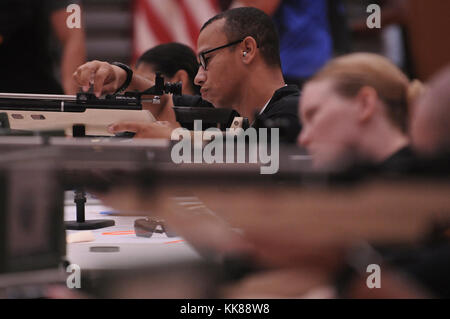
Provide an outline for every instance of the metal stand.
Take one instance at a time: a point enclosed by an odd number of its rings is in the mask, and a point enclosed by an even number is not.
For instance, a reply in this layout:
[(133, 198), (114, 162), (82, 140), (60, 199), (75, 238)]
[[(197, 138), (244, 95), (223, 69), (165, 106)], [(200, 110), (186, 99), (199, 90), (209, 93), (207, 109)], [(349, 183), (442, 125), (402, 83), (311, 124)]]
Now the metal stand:
[(107, 219), (91, 220), (85, 220), (85, 213), (86, 193), (81, 189), (76, 189), (75, 192), (75, 197), (74, 201), (76, 205), (76, 221), (66, 221), (65, 223), (66, 229), (75, 230), (89, 230), (103, 228), (108, 227), (116, 225), (115, 224), (114, 220)]
[[(66, 221), (65, 223), (66, 229), (75, 230), (89, 230), (103, 228), (108, 227), (116, 225), (115, 224), (114, 220), (107, 219), (93, 220), (85, 221), (85, 212), (86, 194), (83, 188), (79, 188), (74, 191), (75, 195), (74, 201), (76, 205), (76, 221)], [(85, 137), (85, 130), (84, 125), (74, 125), (73, 130), (73, 137)]]

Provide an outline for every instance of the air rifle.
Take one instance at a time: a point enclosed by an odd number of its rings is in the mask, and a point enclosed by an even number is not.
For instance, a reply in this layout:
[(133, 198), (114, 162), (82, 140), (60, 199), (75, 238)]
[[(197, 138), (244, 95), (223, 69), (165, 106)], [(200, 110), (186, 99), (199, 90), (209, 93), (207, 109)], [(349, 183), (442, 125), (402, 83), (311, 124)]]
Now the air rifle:
[[(165, 83), (161, 74), (157, 73), (155, 79), (155, 85), (147, 90), (140, 92), (127, 92), (124, 94), (117, 94), (107, 95), (103, 98), (98, 98), (92, 93), (78, 93), (74, 95), (31, 94), (13, 93), (0, 93), (0, 110), (40, 111), (51, 112), (83, 112), (87, 109), (91, 109), (142, 110), (142, 103), (148, 102), (156, 104), (160, 103), (159, 95), (169, 94), (181, 95), (182, 91), (182, 82), (172, 83)], [(144, 96), (154, 96), (151, 98), (144, 98)]]

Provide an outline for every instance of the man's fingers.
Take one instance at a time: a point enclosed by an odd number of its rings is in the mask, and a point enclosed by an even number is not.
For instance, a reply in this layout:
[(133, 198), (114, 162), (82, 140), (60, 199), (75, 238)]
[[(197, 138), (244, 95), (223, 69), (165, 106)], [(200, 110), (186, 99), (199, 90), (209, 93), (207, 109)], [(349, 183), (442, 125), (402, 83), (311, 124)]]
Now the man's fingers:
[(97, 71), (95, 74), (94, 79), (94, 93), (97, 97), (101, 97), (103, 90), (105, 81), (110, 75), (111, 77), (111, 72), (110, 68), (109, 68), (104, 65), (102, 65)]
[(79, 74), (80, 83), (79, 83), (81, 86), (89, 88), (90, 85), (93, 77), (97, 71), (100, 67), (100, 63), (97, 61), (93, 61), (87, 63), (83, 66), (82, 67)]
[(74, 74), (74, 79), (79, 86), (83, 87), (83, 90), (87, 91), (88, 88), (89, 90), (90, 83), (92, 78), (100, 67), (101, 66), (101, 62), (97, 61), (92, 61), (84, 64), (79, 67), (78, 68)]
[(111, 94), (116, 92), (117, 88), (116, 89), (116, 84), (114, 82), (110, 82), (112, 83), (106, 84), (104, 85), (101, 93), (104, 94)]

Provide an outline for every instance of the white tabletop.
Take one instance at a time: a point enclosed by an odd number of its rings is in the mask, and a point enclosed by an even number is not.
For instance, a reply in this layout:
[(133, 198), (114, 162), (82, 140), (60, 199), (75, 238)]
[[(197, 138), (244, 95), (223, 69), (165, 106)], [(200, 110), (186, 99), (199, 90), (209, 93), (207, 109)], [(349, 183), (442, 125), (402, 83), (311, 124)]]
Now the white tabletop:
[[(115, 216), (100, 213), (113, 210), (102, 205), (88, 196), (88, 200), (85, 207), (85, 219), (112, 219), (116, 222), (114, 226), (92, 230), (95, 240), (90, 242), (68, 243), (67, 246), (66, 258), (72, 264), (78, 265), (82, 270), (85, 269), (93, 270), (98, 269), (119, 269), (149, 266), (180, 261), (185, 261), (198, 260), (201, 258), (195, 250), (185, 241), (180, 237), (169, 237), (165, 234), (160, 234), (156, 233), (150, 238), (138, 237), (133, 233), (134, 229), (134, 221), (143, 216)], [(76, 220), (76, 207), (71, 203), (70, 193), (65, 206), (65, 220)], [(91, 247), (108, 247), (109, 252), (92, 252)], [(74, 230), (66, 230), (66, 234), (79, 232)]]

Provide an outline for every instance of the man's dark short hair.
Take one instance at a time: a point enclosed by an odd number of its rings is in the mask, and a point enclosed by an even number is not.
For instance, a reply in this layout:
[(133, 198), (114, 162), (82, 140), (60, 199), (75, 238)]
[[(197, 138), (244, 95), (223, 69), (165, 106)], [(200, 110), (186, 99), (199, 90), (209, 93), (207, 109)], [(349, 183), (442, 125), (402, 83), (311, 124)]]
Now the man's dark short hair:
[(225, 19), (224, 31), (229, 41), (235, 41), (250, 36), (255, 39), (266, 63), (270, 66), (277, 66), (281, 67), (279, 43), (279, 37), (275, 26), (271, 18), (261, 10), (251, 7), (242, 7), (225, 11), (215, 16), (209, 20), (202, 26), (201, 31), (205, 29), (209, 25), (215, 21)]
[(198, 70), (198, 64), (195, 52), (188, 46), (178, 43), (166, 43), (154, 47), (146, 51), (138, 60), (135, 67), (142, 63), (145, 63), (151, 65), (155, 72), (160, 72), (163, 76), (171, 78), (180, 70), (185, 70), (189, 77), (190, 84), (195, 94), (200, 94), (200, 88), (193, 83)]

